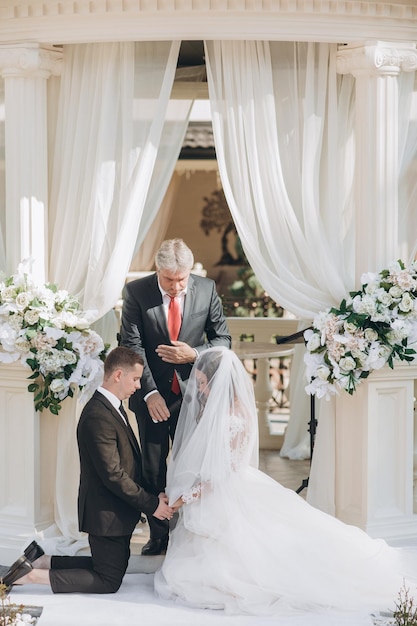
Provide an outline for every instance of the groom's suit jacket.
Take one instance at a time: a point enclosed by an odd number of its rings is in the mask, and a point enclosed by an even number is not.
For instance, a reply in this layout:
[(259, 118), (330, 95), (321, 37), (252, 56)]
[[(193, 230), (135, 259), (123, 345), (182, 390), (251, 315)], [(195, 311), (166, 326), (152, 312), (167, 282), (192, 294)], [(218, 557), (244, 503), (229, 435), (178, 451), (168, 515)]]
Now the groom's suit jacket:
[(141, 486), (141, 455), (138, 442), (131, 428), (125, 424), (121, 416), (104, 395), (97, 391), (83, 409), (77, 428), (77, 437), (80, 460), (80, 481), (78, 502), (79, 530), (98, 536), (118, 536), (131, 534), (139, 520), (141, 511), (151, 516), (159, 504), (158, 497), (146, 492)]
[[(154, 350), (161, 344), (170, 344), (170, 338), (161, 294), (155, 274), (127, 283), (124, 290), (121, 335), (121, 345), (128, 347), (140, 353), (146, 362), (141, 380), (141, 388), (132, 396), (130, 406), (136, 413), (141, 410), (139, 401), (150, 391), (157, 389), (166, 400), (169, 394), (174, 373), (174, 364), (163, 362)], [(231, 340), (221, 301), (216, 291), (216, 286), (213, 280), (191, 274), (188, 281), (182, 323), (178, 339), (188, 344), (199, 352), (211, 347), (221, 345), (230, 348)], [(185, 382), (188, 378), (193, 364), (189, 363), (175, 366), (180, 378)]]

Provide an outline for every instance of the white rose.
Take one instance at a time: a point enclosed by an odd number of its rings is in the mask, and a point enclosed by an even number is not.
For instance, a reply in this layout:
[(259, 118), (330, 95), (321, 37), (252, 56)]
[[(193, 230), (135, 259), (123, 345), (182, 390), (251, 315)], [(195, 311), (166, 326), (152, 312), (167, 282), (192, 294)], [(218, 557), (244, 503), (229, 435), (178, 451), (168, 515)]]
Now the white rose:
[(71, 328), (75, 327), (78, 321), (78, 317), (71, 312), (67, 311), (62, 311), (54, 318), (53, 322), (56, 327), (63, 328), (67, 327)]
[(348, 356), (340, 359), (339, 364), (340, 369), (346, 372), (348, 372), (354, 370), (356, 366), (355, 360), (352, 357)]
[(30, 325), (34, 325), (38, 323), (39, 319), (39, 313), (35, 310), (30, 309), (25, 312), (24, 317), (26, 323)]
[(77, 362), (77, 355), (73, 352), (65, 350), (63, 353), (63, 358), (66, 364), (73, 364)]
[(90, 327), (88, 326), (90, 325), (88, 320), (84, 318), (78, 318), (74, 325), (75, 328), (79, 330), (86, 330)]
[(319, 348), (321, 344), (320, 336), (316, 333), (313, 333), (309, 339), (307, 343), (307, 349), (311, 352), (313, 352)]
[(357, 331), (358, 330), (356, 325), (350, 322), (345, 322), (344, 325), (345, 331), (352, 335), (354, 335)]
[[(67, 380), (63, 378), (56, 378), (54, 379), (53, 379), (50, 385), (50, 389), (53, 394), (59, 396), (61, 400), (66, 394), (67, 396), (68, 387), (69, 389), (69, 384)], [(63, 397), (62, 394), (65, 393)]]
[(32, 299), (32, 297), (30, 293), (26, 292), (21, 292), (16, 295), (16, 299), (15, 300), (16, 304), (19, 309), (24, 309), (28, 306)]
[(376, 302), (373, 296), (369, 295), (365, 295), (361, 298), (358, 296), (353, 299), (353, 307), (355, 312), (359, 314), (365, 314), (371, 316), (377, 312)]
[(381, 289), (382, 290), (378, 290), (377, 296), (378, 300), (382, 304), (387, 307), (391, 305), (393, 298), (391, 293)]
[(401, 300), (398, 305), (399, 309), (404, 312), (408, 312), (413, 310), (414, 308), (414, 304), (413, 299), (407, 291), (406, 293), (404, 293)]
[(381, 344), (378, 351), (380, 357), (386, 360), (387, 360), (391, 353), (392, 349), (388, 346)]
[(2, 289), (1, 294), (1, 296), (3, 300), (9, 300), (14, 299), (15, 295), (15, 291), (14, 287), (10, 286), (6, 286)]
[(396, 299), (401, 298), (403, 291), (399, 286), (395, 285), (394, 286), (390, 288), (389, 292), (394, 299)]
[(317, 368), (316, 373), (317, 378), (321, 380), (326, 381), (328, 380), (331, 372), (330, 371), (329, 367), (325, 366), (326, 365), (322, 365)]
[(363, 363), (365, 360), (366, 356), (359, 347), (353, 347), (351, 350), (352, 357), (353, 357), (356, 362)]
[(365, 328), (365, 337), (367, 341), (371, 343), (372, 342), (377, 340), (378, 338), (378, 334), (375, 330), (371, 328), (367, 328), (366, 330)]

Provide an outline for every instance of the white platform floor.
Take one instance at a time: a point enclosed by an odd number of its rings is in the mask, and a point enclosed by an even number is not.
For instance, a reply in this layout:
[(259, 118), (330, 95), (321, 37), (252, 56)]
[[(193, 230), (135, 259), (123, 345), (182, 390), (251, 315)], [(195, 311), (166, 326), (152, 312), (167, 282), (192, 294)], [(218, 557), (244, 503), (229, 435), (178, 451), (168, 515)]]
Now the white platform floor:
[[(191, 609), (186, 607), (156, 598), (153, 592), (153, 573), (162, 561), (163, 557), (139, 557), (142, 545), (148, 540), (147, 524), (140, 524), (132, 542), (132, 555), (128, 570), (120, 590), (116, 594), (103, 596), (83, 594), (53, 594), (48, 588), (34, 585), (21, 587), (14, 586), (10, 595), (12, 603), (44, 607), (36, 626), (133, 626), (145, 624), (149, 626), (325, 626), (379, 626), (394, 623), (386, 617), (344, 613), (301, 614), (297, 615), (263, 617), (243, 615), (226, 615), (221, 611)], [(279, 451), (262, 451), (260, 461), (260, 468), (289, 488), (297, 489), (308, 475), (309, 461), (291, 461), (279, 458)], [(305, 490), (300, 495), (305, 496)]]

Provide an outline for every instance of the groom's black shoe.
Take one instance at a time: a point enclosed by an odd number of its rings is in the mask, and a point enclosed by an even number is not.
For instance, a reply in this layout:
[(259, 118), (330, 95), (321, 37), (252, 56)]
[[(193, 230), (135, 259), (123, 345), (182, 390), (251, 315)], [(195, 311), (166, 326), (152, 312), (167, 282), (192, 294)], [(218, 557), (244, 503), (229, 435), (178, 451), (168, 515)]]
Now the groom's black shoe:
[(143, 547), (141, 553), (143, 555), (149, 556), (160, 555), (165, 554), (167, 549), (168, 541), (168, 537), (163, 537), (165, 538), (153, 539), (151, 538)]
[(37, 559), (45, 554), (44, 550), (42, 548), (36, 541), (32, 541), (25, 549), (24, 552), (24, 556), (32, 563)]
[(9, 592), (13, 584), (22, 577), (33, 569), (31, 562), (23, 555), (14, 562), (4, 576), (2, 582), (6, 587), (6, 591)]

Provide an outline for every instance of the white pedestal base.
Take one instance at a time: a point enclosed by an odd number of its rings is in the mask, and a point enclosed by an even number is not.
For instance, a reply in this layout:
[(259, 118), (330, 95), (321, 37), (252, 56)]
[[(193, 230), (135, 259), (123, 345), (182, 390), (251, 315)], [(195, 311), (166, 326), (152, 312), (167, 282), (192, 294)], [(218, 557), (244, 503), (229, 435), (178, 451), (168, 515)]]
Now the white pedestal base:
[(335, 494), (336, 516), (345, 522), (357, 525), (374, 537), (383, 537), (391, 543), (417, 542), (417, 516), (414, 512), (413, 478), (414, 470), (414, 388), (417, 371), (417, 365), (396, 364), (394, 371), (387, 367), (371, 374), (367, 382), (359, 386), (353, 397), (342, 392), (336, 399), (335, 434)]
[(54, 523), (54, 506), (56, 467), (56, 445), (58, 418), (47, 411), (40, 413), (34, 411), (33, 396), (27, 390), (29, 370), (20, 365), (8, 365), (0, 364), (0, 554), (0, 563), (7, 565), (20, 555), (22, 549), (36, 533), (46, 528)]

